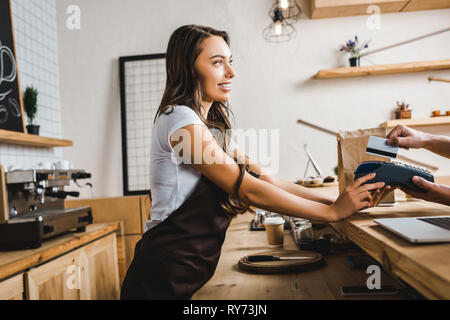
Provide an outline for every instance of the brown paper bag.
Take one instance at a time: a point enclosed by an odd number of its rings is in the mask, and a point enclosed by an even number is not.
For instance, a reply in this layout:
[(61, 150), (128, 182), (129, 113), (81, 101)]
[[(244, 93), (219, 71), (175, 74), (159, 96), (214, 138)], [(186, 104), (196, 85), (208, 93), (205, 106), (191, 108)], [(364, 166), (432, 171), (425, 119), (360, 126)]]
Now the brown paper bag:
[[(338, 166), (339, 188), (340, 194), (344, 189), (344, 188), (354, 182), (354, 172), (359, 164), (364, 161), (390, 161), (386, 158), (365, 153), (368, 142), (370, 136), (386, 137), (386, 129), (382, 127), (377, 128), (362, 129), (351, 131), (340, 131), (337, 133), (338, 149)], [(388, 196), (383, 199), (381, 203), (391, 203), (395, 202), (394, 192), (391, 192)]]

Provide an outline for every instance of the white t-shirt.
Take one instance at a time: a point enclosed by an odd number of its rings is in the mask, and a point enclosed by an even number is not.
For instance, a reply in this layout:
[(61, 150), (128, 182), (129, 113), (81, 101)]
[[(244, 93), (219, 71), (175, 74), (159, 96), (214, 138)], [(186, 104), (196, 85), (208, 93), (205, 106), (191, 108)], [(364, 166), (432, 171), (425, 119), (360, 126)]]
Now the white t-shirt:
[[(195, 112), (195, 111), (186, 106), (174, 106), (172, 112), (168, 114), (161, 114), (154, 125), (152, 133), (150, 156), (150, 187), (152, 199), (152, 205), (150, 217), (145, 226), (145, 232), (163, 221), (183, 203), (192, 193), (200, 180), (201, 173), (190, 164), (178, 164), (172, 160), (174, 151), (170, 143), (170, 137), (175, 130), (191, 124), (196, 124), (205, 125)], [(238, 146), (231, 140), (229, 150), (232, 151)]]

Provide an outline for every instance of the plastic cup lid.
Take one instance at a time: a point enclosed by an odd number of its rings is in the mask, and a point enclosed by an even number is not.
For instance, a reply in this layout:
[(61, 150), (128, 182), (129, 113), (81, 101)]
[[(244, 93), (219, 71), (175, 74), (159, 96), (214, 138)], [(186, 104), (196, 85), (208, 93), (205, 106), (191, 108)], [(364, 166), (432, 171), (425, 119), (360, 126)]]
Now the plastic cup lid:
[(269, 217), (264, 219), (264, 225), (275, 225), (284, 224), (285, 222), (285, 220), (281, 217)]

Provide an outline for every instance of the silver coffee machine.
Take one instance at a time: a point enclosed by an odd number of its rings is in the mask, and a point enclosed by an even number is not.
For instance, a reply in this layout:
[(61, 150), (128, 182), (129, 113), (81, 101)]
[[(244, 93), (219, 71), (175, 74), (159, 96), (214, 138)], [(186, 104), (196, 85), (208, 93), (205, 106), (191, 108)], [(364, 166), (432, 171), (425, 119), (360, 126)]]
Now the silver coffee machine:
[(92, 175), (82, 170), (45, 170), (35, 169), (4, 172), (0, 165), (0, 250), (36, 248), (41, 246), (43, 240), (69, 232), (83, 232), (87, 224), (92, 224), (92, 209), (88, 206), (68, 209), (64, 208), (64, 200), (67, 196), (78, 197), (80, 192), (64, 191), (65, 187), (70, 185), (70, 180), (88, 179)]

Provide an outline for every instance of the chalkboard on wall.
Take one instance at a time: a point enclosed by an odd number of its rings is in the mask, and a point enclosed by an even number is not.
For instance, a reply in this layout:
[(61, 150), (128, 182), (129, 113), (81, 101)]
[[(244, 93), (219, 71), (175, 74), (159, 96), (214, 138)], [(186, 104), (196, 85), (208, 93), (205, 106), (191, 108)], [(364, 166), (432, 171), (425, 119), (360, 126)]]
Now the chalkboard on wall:
[(18, 74), (16, 54), (15, 53), (14, 34), (11, 10), (11, 5), (10, 0), (0, 0), (0, 129), (20, 132), (24, 132), (23, 107)]

